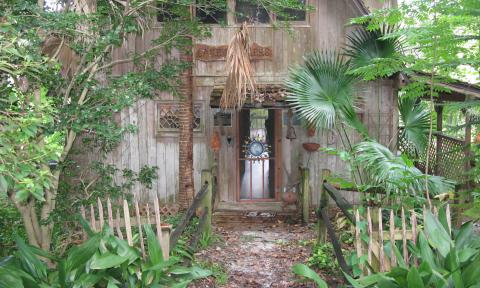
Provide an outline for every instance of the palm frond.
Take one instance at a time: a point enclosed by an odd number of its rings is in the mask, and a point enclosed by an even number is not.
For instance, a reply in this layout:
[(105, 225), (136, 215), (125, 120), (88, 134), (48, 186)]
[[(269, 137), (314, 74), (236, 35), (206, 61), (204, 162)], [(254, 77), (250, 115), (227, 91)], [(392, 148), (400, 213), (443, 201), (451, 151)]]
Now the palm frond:
[(372, 80), (378, 77), (390, 76), (396, 72), (403, 66), (400, 55), (401, 55), (403, 44), (401, 38), (396, 36), (385, 37), (395, 32), (397, 27), (391, 26), (384, 26), (380, 29), (369, 31), (362, 27), (355, 30), (347, 36), (348, 43), (345, 49), (344, 54), (350, 58), (351, 72), (356, 75), (361, 76), (367, 80)]
[[(406, 162), (402, 157), (396, 156), (386, 147), (376, 142), (370, 141), (366, 141), (356, 144), (353, 148), (354, 160), (355, 164), (362, 168), (369, 180), (370, 184), (379, 186), (384, 188), (388, 194), (400, 194), (407, 193), (413, 195), (421, 195), (426, 191), (425, 182), (425, 176), (420, 170)], [(439, 176), (430, 176), (429, 174), (428, 179), (429, 192), (435, 195), (452, 191), (454, 187), (454, 183), (450, 180)]]
[(220, 106), (224, 109), (230, 109), (241, 108), (245, 102), (247, 97), (247, 93), (255, 94), (255, 83), (253, 67), (250, 61), (249, 54), (249, 37), (247, 25), (244, 23), (237, 32), (236, 32), (228, 46), (226, 60), (227, 74), (227, 78), (225, 86), (220, 102)]
[(409, 97), (399, 97), (398, 102), (398, 106), (400, 114), (400, 118), (402, 127), (399, 137), (413, 144), (415, 148), (418, 153), (425, 151), (428, 139), (428, 135), (430, 127), (430, 115), (428, 111), (420, 104), (416, 103), (416, 99)]
[(353, 91), (353, 87), (357, 80), (355, 76), (347, 74), (348, 68), (348, 63), (343, 56), (333, 52), (323, 51), (315, 51), (304, 58), (305, 64), (290, 70), (290, 74), (285, 83), (288, 91), (287, 101), (290, 102), (301, 118), (311, 125), (317, 128), (325, 128), (330, 129), (334, 127), (337, 120), (345, 120), (345, 116), (347, 116), (355, 122)]

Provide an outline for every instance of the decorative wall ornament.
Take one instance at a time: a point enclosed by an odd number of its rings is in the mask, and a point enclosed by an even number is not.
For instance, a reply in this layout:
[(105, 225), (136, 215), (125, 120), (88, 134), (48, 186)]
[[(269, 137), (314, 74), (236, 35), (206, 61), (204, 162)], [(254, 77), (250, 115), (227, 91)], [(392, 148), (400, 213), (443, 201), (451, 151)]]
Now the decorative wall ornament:
[(264, 158), (268, 158), (270, 153), (270, 145), (266, 144), (264, 140), (261, 136), (257, 136), (255, 137), (248, 137), (245, 141), (243, 147), (243, 152), (246, 158), (250, 160), (256, 160), (260, 161), (260, 159)]
[[(217, 46), (202, 44), (195, 45), (196, 53), (196, 59), (204, 62), (215, 61), (224, 61), (226, 58), (228, 47), (228, 45), (219, 45)], [(273, 51), (272, 47), (262, 46), (256, 43), (251, 43), (249, 51), (250, 60), (272, 60), (273, 56)]]

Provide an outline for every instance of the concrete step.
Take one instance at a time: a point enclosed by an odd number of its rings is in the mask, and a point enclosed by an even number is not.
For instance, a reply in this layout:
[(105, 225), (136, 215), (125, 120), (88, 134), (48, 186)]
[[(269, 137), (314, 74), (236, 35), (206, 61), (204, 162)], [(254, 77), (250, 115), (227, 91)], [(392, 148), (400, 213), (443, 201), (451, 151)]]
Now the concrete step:
[(249, 210), (251, 211), (225, 210), (218, 210), (214, 212), (212, 221), (216, 224), (223, 224), (246, 223), (276, 223), (280, 221), (286, 223), (299, 223), (300, 219), (300, 215), (294, 211), (283, 212), (263, 210), (261, 211)]

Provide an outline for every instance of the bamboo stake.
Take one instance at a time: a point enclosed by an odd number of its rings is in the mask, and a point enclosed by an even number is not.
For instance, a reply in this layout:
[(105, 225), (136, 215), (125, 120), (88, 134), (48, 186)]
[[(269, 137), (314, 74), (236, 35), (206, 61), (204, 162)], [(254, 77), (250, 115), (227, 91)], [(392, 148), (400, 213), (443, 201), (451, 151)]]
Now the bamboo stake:
[[(416, 245), (417, 241), (417, 222), (416, 215), (413, 209), (411, 211), (411, 218), (412, 236), (412, 240), (414, 245)], [(418, 266), (418, 260), (416, 256), (414, 258), (414, 264), (417, 268)]]
[(120, 213), (118, 207), (116, 210), (116, 224), (117, 236), (121, 239), (123, 240), (124, 239), (123, 236), (120, 225)]
[(108, 221), (109, 225), (113, 232), (114, 228), (113, 215), (112, 209), (111, 202), (110, 198), (107, 198), (107, 205)]
[(394, 250), (395, 244), (395, 228), (394, 213), (393, 208), (390, 212), (390, 246), (391, 244), (390, 259), (391, 267), (395, 267), (396, 265), (396, 258)]
[(380, 268), (380, 272), (384, 272), (385, 268), (385, 260), (384, 249), (384, 245), (383, 240), (384, 242), (383, 233), (383, 226), (382, 212), (382, 208), (379, 208), (378, 210), (379, 232), (379, 256)]
[[(367, 207), (367, 215), (368, 233), (369, 238), (368, 249), (368, 261), (371, 266), (372, 264), (372, 255), (373, 239), (372, 222), (370, 210), (370, 207)], [(370, 270), (369, 269), (368, 274), (371, 274)]]
[(130, 246), (133, 246), (132, 233), (131, 226), (131, 222), (130, 217), (128, 204), (127, 200), (123, 200), (124, 219), (126, 232), (127, 241)]
[(101, 201), (100, 198), (97, 198), (98, 208), (99, 213), (99, 217), (100, 231), (104, 230), (103, 229), (104, 223), (104, 215), (103, 206)]
[(406, 222), (404, 209), (403, 206), (401, 211), (402, 223), (402, 232), (403, 250), (403, 255), (406, 266), (408, 267), (408, 252), (407, 245), (406, 226)]
[(90, 220), (91, 226), (93, 231), (97, 231), (96, 226), (95, 213), (94, 209), (93, 204), (90, 204)]
[(145, 258), (145, 249), (143, 235), (141, 222), (141, 218), (138, 201), (135, 200), (135, 205), (136, 219), (139, 233), (140, 243), (142, 254), (143, 258)]
[[(358, 258), (361, 258), (362, 254), (363, 256), (362, 249), (362, 245), (360, 228), (358, 223), (360, 222), (360, 217), (358, 209), (356, 209), (355, 214), (356, 219), (355, 232), (355, 238), (356, 250)], [(360, 263), (359, 267), (363, 272), (363, 265), (361, 264)]]
[(436, 206), (433, 206), (433, 212), (435, 216), (438, 216), (438, 210)]

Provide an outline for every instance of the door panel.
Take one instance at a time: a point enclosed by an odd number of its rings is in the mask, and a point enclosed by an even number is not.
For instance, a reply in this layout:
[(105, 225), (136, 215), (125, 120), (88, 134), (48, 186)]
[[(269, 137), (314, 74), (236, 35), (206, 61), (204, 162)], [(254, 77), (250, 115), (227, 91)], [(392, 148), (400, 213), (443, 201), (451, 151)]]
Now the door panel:
[(237, 147), (237, 161), (239, 169), (238, 174), (238, 199), (241, 201), (271, 201), (276, 200), (277, 196), (278, 170), (277, 168), (278, 162), (275, 155), (282, 155), (278, 153), (277, 138), (281, 135), (276, 135), (282, 130), (276, 129), (276, 122), (278, 122), (278, 114), (275, 110), (263, 109), (242, 109), (238, 114), (238, 134), (239, 144)]

